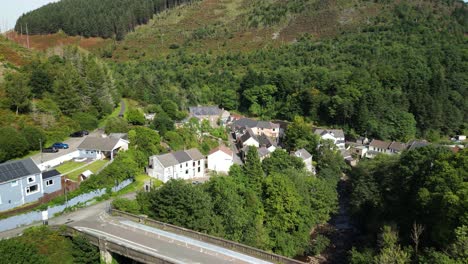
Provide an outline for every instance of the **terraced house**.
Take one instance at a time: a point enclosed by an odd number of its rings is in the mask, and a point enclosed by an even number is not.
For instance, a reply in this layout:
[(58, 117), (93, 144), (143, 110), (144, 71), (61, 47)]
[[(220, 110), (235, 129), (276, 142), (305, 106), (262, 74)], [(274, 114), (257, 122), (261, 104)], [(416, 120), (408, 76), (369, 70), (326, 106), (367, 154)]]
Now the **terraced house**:
[(146, 170), (148, 175), (167, 183), (170, 179), (182, 179), (186, 180), (196, 178), (204, 177), (205, 173), (205, 158), (198, 149), (193, 148), (188, 150), (183, 150), (171, 153), (151, 156), (149, 159), (149, 164)]

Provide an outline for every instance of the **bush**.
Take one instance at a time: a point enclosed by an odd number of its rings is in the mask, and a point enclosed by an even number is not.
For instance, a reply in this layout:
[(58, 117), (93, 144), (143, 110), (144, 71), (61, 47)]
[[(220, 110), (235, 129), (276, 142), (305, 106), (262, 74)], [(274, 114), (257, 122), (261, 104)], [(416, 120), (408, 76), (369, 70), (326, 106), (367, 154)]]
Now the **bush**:
[(72, 116), (72, 119), (77, 122), (82, 130), (93, 130), (98, 127), (98, 122), (97, 118), (93, 115), (86, 113), (77, 113)]
[(134, 214), (140, 214), (141, 209), (140, 206), (136, 200), (132, 200), (121, 198), (116, 198), (112, 203), (112, 205), (115, 209), (123, 211)]
[(178, 49), (179, 47), (179, 45), (177, 44), (171, 44), (169, 47), (169, 49)]
[(25, 126), (21, 131), (21, 132), (28, 143), (28, 146), (29, 150), (39, 150), (40, 148), (40, 144), (41, 142), (43, 147), (45, 144), (46, 139), (45, 134), (43, 130), (39, 128), (30, 126)]
[(314, 256), (321, 254), (330, 244), (330, 240), (326, 237), (322, 235), (317, 235), (317, 236), (313, 241), (309, 248), (308, 253)]

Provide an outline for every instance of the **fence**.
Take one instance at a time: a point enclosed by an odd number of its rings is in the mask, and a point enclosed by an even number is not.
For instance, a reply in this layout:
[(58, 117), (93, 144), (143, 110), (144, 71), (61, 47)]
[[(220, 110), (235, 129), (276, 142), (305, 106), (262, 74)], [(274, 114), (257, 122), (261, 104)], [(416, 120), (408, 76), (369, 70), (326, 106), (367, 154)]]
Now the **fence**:
[[(1, 232), (17, 228), (22, 226), (31, 224), (35, 222), (42, 221), (42, 211), (33, 211), (31, 212), (14, 216), (4, 219), (0, 220), (0, 232)], [(47, 208), (48, 216), (52, 216), (56, 214), (64, 211), (67, 207), (71, 207), (79, 204), (83, 204), (97, 197), (104, 195), (106, 192), (106, 188), (102, 189), (80, 195), (69, 200), (65, 204)], [(113, 192), (119, 191), (133, 182), (133, 179), (128, 179), (115, 186), (112, 189)]]
[(42, 171), (46, 170), (49, 168), (51, 168), (57, 166), (66, 161), (72, 160), (73, 159), (79, 157), (79, 151), (77, 150), (72, 152), (54, 159), (44, 162), (38, 165), (41, 170)]
[(241, 253), (268, 261), (271, 261), (275, 263), (294, 264), (305, 264), (303, 262), (265, 251), (245, 245), (239, 243), (216, 237), (184, 228), (151, 219), (141, 216), (136, 215), (113, 209), (111, 209), (111, 214), (124, 217), (134, 221), (139, 222), (163, 230), (195, 239), (204, 242), (212, 244)]

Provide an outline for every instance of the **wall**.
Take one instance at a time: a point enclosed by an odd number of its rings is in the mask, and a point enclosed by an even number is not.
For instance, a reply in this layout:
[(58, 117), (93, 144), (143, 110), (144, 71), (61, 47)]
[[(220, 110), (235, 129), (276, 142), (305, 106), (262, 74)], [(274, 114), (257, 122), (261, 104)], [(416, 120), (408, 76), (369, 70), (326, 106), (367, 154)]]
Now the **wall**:
[[(42, 221), (42, 211), (33, 211), (31, 212), (14, 216), (4, 219), (0, 220), (0, 232), (9, 230), (26, 225), (31, 224), (35, 222)], [(98, 190), (89, 193), (83, 194), (72, 199), (68, 200), (66, 204), (54, 206), (47, 209), (49, 217), (53, 217), (55, 214), (63, 212), (67, 207), (71, 207), (76, 205), (85, 203), (97, 197), (101, 196), (106, 193), (106, 188)], [(112, 190), (114, 192), (119, 191), (133, 182), (133, 179), (128, 179), (122, 182), (118, 185), (113, 187)]]
[[(52, 193), (58, 191), (62, 189), (61, 180), (61, 176), (59, 175), (57, 176), (48, 178), (43, 180), (44, 193)], [(46, 184), (47, 180), (48, 181), (51, 180), (53, 181), (53, 184), (48, 186)]]
[(59, 165), (62, 163), (73, 159), (79, 157), (79, 151), (77, 150), (72, 152), (54, 159), (42, 163), (37, 166), (42, 170), (40, 171), (44, 171), (48, 169)]

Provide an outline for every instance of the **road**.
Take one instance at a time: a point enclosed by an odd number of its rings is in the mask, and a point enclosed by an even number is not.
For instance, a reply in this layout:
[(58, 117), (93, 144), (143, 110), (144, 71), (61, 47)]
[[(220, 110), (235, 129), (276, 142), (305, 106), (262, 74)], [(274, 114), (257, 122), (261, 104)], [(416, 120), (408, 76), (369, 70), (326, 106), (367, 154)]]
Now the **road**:
[(236, 145), (236, 141), (233, 137), (231, 132), (228, 132), (228, 140), (230, 144), (229, 148), (230, 147), (234, 154), (233, 160), (234, 164), (243, 165), (243, 163), (239, 155), (239, 152)]
[(121, 102), (121, 108), (119, 113), (119, 117), (122, 117), (123, 119), (126, 109), (125, 100), (122, 99)]
[[(49, 161), (77, 150), (77, 148), (85, 138), (86, 136), (85, 137), (69, 138), (63, 142), (68, 144), (70, 148), (66, 149), (60, 149), (58, 152), (54, 153), (39, 153), (31, 157), (34, 161), (36, 164), (40, 164), (44, 162)], [(99, 137), (101, 136), (103, 132), (99, 130), (95, 130), (88, 135), (94, 137)], [(47, 147), (49, 146), (45, 146), (43, 147)]]

